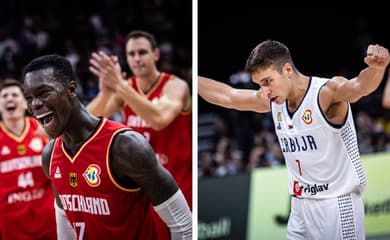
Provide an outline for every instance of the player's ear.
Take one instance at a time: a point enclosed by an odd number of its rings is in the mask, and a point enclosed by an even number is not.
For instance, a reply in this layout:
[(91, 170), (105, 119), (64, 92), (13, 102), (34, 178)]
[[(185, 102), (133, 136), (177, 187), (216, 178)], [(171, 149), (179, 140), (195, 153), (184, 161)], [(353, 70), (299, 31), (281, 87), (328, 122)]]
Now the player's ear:
[(159, 59), (160, 57), (160, 49), (158, 48), (155, 48), (153, 51), (154, 53), (156, 63)]
[(68, 94), (71, 96), (77, 96), (77, 85), (75, 81), (71, 81), (68, 85), (67, 90)]
[(292, 77), (291, 76), (293, 73), (293, 66), (289, 63), (285, 63), (282, 68), (282, 72), (285, 73), (288, 77)]

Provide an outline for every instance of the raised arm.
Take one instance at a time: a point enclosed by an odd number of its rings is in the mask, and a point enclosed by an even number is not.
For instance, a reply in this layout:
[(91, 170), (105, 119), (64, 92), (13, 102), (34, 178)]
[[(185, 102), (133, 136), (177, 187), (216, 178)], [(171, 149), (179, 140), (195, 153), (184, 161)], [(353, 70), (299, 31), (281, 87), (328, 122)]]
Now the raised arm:
[(112, 162), (112, 171), (119, 181), (126, 186), (140, 187), (153, 204), (156, 211), (162, 219), (170, 228), (172, 239), (192, 239), (192, 215), (188, 205), (182, 193), (171, 174), (157, 162), (154, 151), (144, 137), (140, 134), (134, 131), (125, 131), (116, 136), (110, 150), (110, 158)]
[(117, 100), (116, 102), (128, 104), (134, 111), (138, 115), (154, 129), (158, 131), (165, 128), (167, 126), (182, 112), (191, 112), (191, 96), (189, 88), (185, 81), (176, 77), (168, 81), (168, 83), (163, 88), (162, 93), (158, 102), (151, 102), (144, 96), (136, 92), (130, 84), (122, 80), (120, 67), (118, 62), (113, 60), (113, 58), (108, 56), (102, 52), (93, 55), (94, 73), (99, 76), (105, 86), (111, 88), (115, 92)]
[(123, 84), (117, 86), (117, 95), (132, 108), (137, 115), (138, 115), (154, 129), (158, 131), (165, 128), (167, 126), (182, 112), (191, 112), (191, 97), (188, 84), (183, 80), (176, 77), (173, 79), (169, 80), (162, 90), (162, 93), (158, 101), (153, 103), (143, 96), (139, 94), (128, 84)]
[(90, 60), (90, 64), (89, 70), (95, 75), (99, 78), (99, 92), (97, 96), (87, 105), (87, 110), (96, 116), (101, 116), (108, 117), (119, 111), (121, 108), (122, 102), (115, 96), (115, 92), (112, 87), (107, 86), (104, 82), (105, 75), (100, 72), (103, 67), (101, 61), (102, 59), (98, 53), (93, 53)]
[(236, 89), (224, 83), (216, 81), (215, 80), (199, 76), (198, 77), (198, 93), (202, 98), (211, 103), (222, 107), (244, 111), (266, 112), (270, 112), (270, 102), (268, 98), (263, 94), (262, 95), (261, 89), (258, 91), (246, 89)]
[(381, 82), (384, 76), (385, 70), (390, 60), (389, 53), (387, 49), (379, 45), (369, 45), (367, 51), (367, 55), (363, 61), (369, 66), (362, 70), (357, 77), (350, 80), (344, 78), (338, 77), (334, 78), (328, 82), (327, 86), (325, 86), (329, 88), (329, 95), (327, 96), (330, 100), (332, 104), (340, 102), (356, 102), (361, 98), (371, 93), (377, 89)]
[(120, 111), (121, 105), (120, 101), (113, 95), (109, 95), (105, 94), (100, 91), (96, 97), (90, 102), (88, 104), (86, 107), (89, 112), (96, 116), (100, 116), (109, 117), (115, 113), (119, 111)]
[(384, 108), (390, 109), (390, 68), (388, 71), (387, 81), (385, 86), (384, 91), (382, 98), (382, 104)]

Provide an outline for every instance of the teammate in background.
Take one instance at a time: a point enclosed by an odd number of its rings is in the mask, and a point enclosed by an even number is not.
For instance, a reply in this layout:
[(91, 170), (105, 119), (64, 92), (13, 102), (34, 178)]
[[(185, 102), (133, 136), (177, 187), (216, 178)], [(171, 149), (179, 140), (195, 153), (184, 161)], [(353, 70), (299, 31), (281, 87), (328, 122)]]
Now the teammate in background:
[(386, 85), (385, 86), (383, 95), (382, 100), (382, 104), (384, 108), (390, 109), (390, 70), (389, 68), (388, 72)]
[[(90, 71), (100, 78), (100, 91), (97, 97), (88, 104), (87, 109), (95, 115), (108, 117), (117, 112), (122, 110), (124, 122), (126, 125), (143, 134), (152, 146), (160, 163), (172, 174), (192, 210), (192, 148), (191, 96), (189, 86), (185, 81), (171, 74), (158, 71), (157, 64), (160, 53), (154, 36), (144, 31), (131, 31), (126, 38), (126, 50), (127, 62), (134, 76), (127, 81), (123, 80), (120, 66), (115, 57), (110, 57), (102, 52), (92, 54)], [(164, 232), (164, 226), (161, 227)]]
[(253, 90), (235, 89), (223, 83), (202, 77), (198, 77), (198, 89), (200, 96), (211, 103), (228, 108), (246, 111), (250, 110), (262, 113), (272, 111), (273, 120), (281, 148), (285, 158), (288, 171), (289, 183), (289, 191), (292, 196), (290, 215), (287, 228), (287, 239), (365, 239), (364, 212), (362, 193), (366, 185), (366, 179), (360, 159), (356, 134), (351, 111), (350, 104), (354, 102), (376, 90), (384, 76), (385, 70), (390, 60), (388, 49), (378, 45), (368, 45), (367, 54), (364, 60), (368, 67), (362, 70), (357, 77), (349, 80), (339, 76), (329, 79), (304, 75), (298, 71), (293, 62), (288, 48), (278, 41), (268, 40), (259, 44), (251, 53), (246, 64), (246, 71), (251, 74), (252, 80), (261, 87), (258, 91)]
[(23, 93), (23, 87), (21, 83), (13, 79), (5, 79), (0, 86), (0, 111), (1, 115), (0, 130), (0, 239), (4, 240), (27, 239), (37, 239), (50, 240), (57, 239), (56, 230), (54, 208), (54, 195), (52, 190), (50, 181), (45, 175), (42, 169), (41, 155), (44, 147), (48, 141), (47, 135), (41, 135), (42, 129), (38, 121), (31, 117), (26, 116), (27, 105)]
[(29, 111), (41, 122), (43, 127), (52, 139), (46, 146), (42, 156), (44, 171), (51, 179), (56, 192), (56, 213), (58, 230), (60, 239), (74, 239), (75, 231), (78, 239), (157, 239), (155, 224), (153, 217), (153, 208), (170, 228), (172, 239), (192, 239), (192, 215), (181, 191), (177, 186), (171, 174), (162, 167), (157, 161), (153, 150), (142, 135), (119, 123), (100, 117), (93, 116), (81, 103), (76, 93), (76, 84), (70, 63), (63, 57), (56, 55), (46, 55), (33, 60), (26, 66), (24, 74), (25, 94)]

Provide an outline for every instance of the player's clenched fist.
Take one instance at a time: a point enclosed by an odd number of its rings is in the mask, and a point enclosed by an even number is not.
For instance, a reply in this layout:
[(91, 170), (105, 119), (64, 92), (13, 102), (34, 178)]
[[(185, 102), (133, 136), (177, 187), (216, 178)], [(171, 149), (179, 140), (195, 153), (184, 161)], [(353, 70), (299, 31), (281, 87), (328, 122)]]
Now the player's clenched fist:
[(375, 68), (382, 69), (386, 68), (389, 63), (390, 59), (389, 53), (388, 49), (377, 44), (373, 45), (369, 45), (367, 51), (367, 55), (364, 60), (366, 64), (370, 66)]

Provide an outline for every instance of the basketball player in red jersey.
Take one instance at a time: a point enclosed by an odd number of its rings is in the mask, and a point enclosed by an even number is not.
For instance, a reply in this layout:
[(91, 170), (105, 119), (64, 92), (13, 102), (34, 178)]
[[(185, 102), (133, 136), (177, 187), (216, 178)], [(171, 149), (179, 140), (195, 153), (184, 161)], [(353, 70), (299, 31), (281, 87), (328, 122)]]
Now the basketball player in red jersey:
[(144, 31), (133, 31), (128, 34), (126, 42), (126, 52), (128, 64), (134, 75), (127, 81), (123, 81), (119, 64), (115, 59), (102, 52), (92, 54), (90, 71), (100, 78), (100, 91), (97, 97), (86, 107), (97, 116), (101, 115), (107, 117), (123, 109), (123, 118), (126, 125), (140, 132), (146, 137), (153, 148), (160, 163), (172, 174), (191, 208), (192, 204), (192, 147), (191, 97), (189, 87), (185, 81), (173, 75), (159, 71), (156, 64), (159, 59), (159, 50), (154, 36)]
[(56, 230), (54, 209), (53, 205), (54, 197), (50, 181), (44, 174), (42, 167), (41, 154), (44, 147), (48, 140), (47, 136), (39, 134), (43, 132), (38, 121), (31, 117), (26, 116), (27, 105), (23, 93), (23, 87), (21, 83), (13, 79), (6, 79), (0, 86), (0, 111), (2, 119), (0, 123), (0, 239), (4, 240), (27, 239), (44, 239), (51, 240), (56, 239)]
[(103, 118), (99, 118), (91, 115), (77, 97), (76, 90), (76, 84), (70, 63), (63, 57), (56, 55), (47, 55), (35, 59), (26, 66), (24, 74), (25, 92), (29, 110), (42, 124), (49, 136), (53, 138), (46, 146), (43, 153), (43, 164), (44, 170), (51, 179), (56, 192), (56, 213), (59, 236), (63, 239), (75, 239), (74, 232), (78, 239), (157, 239), (153, 210), (157, 212), (170, 229), (172, 239), (192, 239), (192, 216), (184, 197), (170, 173), (163, 168), (156, 160), (154, 152), (149, 144), (142, 135), (119, 123)]

